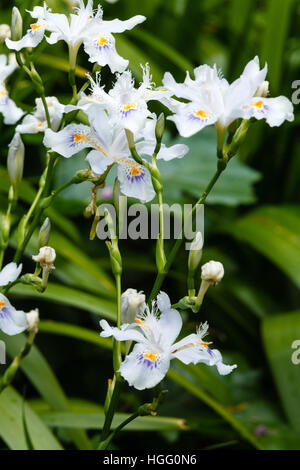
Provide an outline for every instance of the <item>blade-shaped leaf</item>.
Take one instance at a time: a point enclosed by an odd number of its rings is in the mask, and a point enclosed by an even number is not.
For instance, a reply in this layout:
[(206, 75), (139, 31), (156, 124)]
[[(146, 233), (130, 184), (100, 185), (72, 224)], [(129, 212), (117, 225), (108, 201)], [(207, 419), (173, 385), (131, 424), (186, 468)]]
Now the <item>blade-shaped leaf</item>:
[(35, 450), (63, 450), (60, 444), (45, 424), (26, 402), (23, 409), (23, 398), (11, 387), (7, 387), (0, 395), (0, 436), (10, 449), (17, 450), (27, 450), (28, 448), (24, 426), (23, 411), (25, 412), (26, 418), (26, 423), (27, 431), (30, 436), (30, 439)]
[(114, 302), (91, 295), (84, 292), (57, 284), (50, 283), (45, 292), (41, 294), (34, 290), (29, 286), (21, 285), (17, 285), (12, 288), (10, 292), (12, 296), (36, 299), (40, 301), (46, 300), (54, 303), (63, 304), (79, 308), (104, 317), (114, 320), (116, 319), (116, 306)]
[[(300, 311), (278, 315), (265, 317), (263, 323), (262, 332), (265, 350), (281, 400), (285, 412), (296, 431), (300, 432), (300, 410), (299, 406), (300, 396), (300, 366), (293, 358), (293, 353), (297, 357), (297, 347), (299, 351), (298, 355), (300, 358)], [(296, 340), (299, 345), (293, 349), (293, 345)]]
[(239, 240), (248, 243), (255, 249), (268, 258), (286, 273), (299, 288), (300, 284), (300, 211), (299, 207), (287, 206), (276, 207), (274, 206), (264, 206), (248, 214), (244, 217), (231, 224), (226, 227), (226, 231), (231, 234)]

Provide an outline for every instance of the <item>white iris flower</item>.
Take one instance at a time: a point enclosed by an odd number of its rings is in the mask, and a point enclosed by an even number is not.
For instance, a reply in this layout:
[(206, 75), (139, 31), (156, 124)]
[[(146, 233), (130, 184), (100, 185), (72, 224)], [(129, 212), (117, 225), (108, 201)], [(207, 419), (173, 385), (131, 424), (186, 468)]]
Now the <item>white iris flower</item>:
[(2, 54), (0, 56), (0, 112), (4, 118), (4, 123), (8, 125), (12, 125), (16, 123), (24, 114), (23, 110), (17, 107), (13, 100), (10, 99), (5, 84), (5, 80), (14, 72), (17, 67), (16, 61), (9, 63), (6, 55)]
[[(40, 132), (44, 132), (48, 126), (44, 107), (41, 98), (35, 99), (36, 105), (35, 111), (32, 114), (26, 115), (21, 124), (16, 127), (16, 132), (23, 134), (35, 134)], [(46, 97), (46, 101), (49, 112), (51, 124), (51, 128), (55, 131), (57, 131), (61, 122), (65, 106), (60, 103), (56, 97)]]
[[(95, 106), (101, 109), (106, 109), (113, 124), (119, 125), (124, 128), (129, 130), (135, 134), (143, 129), (146, 123), (147, 118), (151, 117), (152, 115), (147, 106), (148, 101), (153, 100), (160, 100), (171, 95), (164, 88), (154, 88), (148, 64), (143, 69), (143, 79), (139, 87), (136, 89), (134, 80), (130, 71), (126, 71), (118, 75), (115, 84), (107, 94), (100, 83), (100, 74), (98, 73), (95, 82), (91, 77), (92, 92), (90, 96), (82, 95), (78, 105), (81, 109), (86, 110), (92, 106)], [(67, 110), (72, 110), (72, 107), (68, 107)]]
[(216, 66), (212, 68), (207, 65), (200, 66), (194, 70), (195, 79), (191, 79), (188, 72), (184, 83), (178, 84), (170, 73), (166, 73), (163, 80), (164, 87), (173, 95), (188, 102), (181, 102), (171, 98), (168, 102), (168, 106), (175, 114), (168, 118), (174, 121), (180, 134), (184, 137), (188, 137), (196, 133), (208, 125), (215, 124), (219, 130), (224, 132), (232, 122), (239, 118), (249, 119), (253, 117), (257, 119), (265, 119), (271, 127), (280, 125), (286, 120), (290, 121), (294, 119), (292, 103), (286, 98), (282, 96), (275, 98), (263, 98), (255, 95), (257, 91), (264, 81), (267, 73), (267, 64), (261, 71), (258, 56), (248, 63), (239, 79), (230, 84), (221, 75)]
[(217, 350), (208, 348), (210, 343), (202, 341), (208, 330), (208, 323), (199, 326), (196, 334), (189, 335), (178, 342), (174, 343), (182, 328), (182, 320), (179, 312), (171, 308), (170, 299), (166, 293), (160, 292), (157, 298), (157, 302), (153, 304), (151, 312), (148, 307), (143, 314), (138, 316), (134, 324), (122, 324), (121, 329), (111, 327), (106, 320), (101, 320), (99, 324), (102, 328), (101, 337), (113, 337), (119, 341), (135, 341), (136, 343), (132, 351), (121, 364), (119, 371), (121, 375), (129, 384), (139, 390), (155, 387), (165, 376), (170, 366), (170, 362), (174, 357), (180, 360), (185, 364), (192, 364), (204, 363), (210, 366), (216, 365), (218, 372), (222, 375), (229, 374), (236, 366), (223, 365), (221, 353)]
[(137, 198), (144, 202), (152, 200), (155, 196), (150, 173), (144, 166), (137, 164), (134, 160), (130, 158), (130, 152), (125, 132), (122, 128), (111, 123), (105, 111), (91, 107), (86, 111), (90, 122), (90, 126), (79, 124), (71, 124), (67, 126), (62, 130), (56, 133), (48, 128), (45, 133), (44, 144), (52, 150), (67, 158), (69, 158), (83, 149), (88, 148), (92, 149), (86, 157), (94, 173), (101, 176), (109, 166), (116, 163), (118, 166), (118, 176), (121, 192), (127, 196)]
[[(53, 13), (44, 3), (44, 7), (35, 7), (33, 11), (29, 12), (33, 18), (37, 18), (37, 22), (31, 25), (25, 36), (21, 40), (17, 41), (6, 40), (7, 47), (18, 51), (25, 47), (36, 47), (42, 40), (44, 36), (49, 44), (54, 44), (61, 40), (65, 41), (68, 44), (70, 53), (70, 65), (72, 69), (75, 67), (77, 54), (82, 43), (84, 44), (84, 48), (91, 62), (96, 62), (102, 66), (109, 65), (112, 72), (121, 71), (125, 70), (128, 65), (128, 61), (119, 56), (115, 47), (115, 40), (112, 33), (119, 33), (132, 28), (146, 19), (144, 16), (138, 15), (124, 21), (117, 19), (110, 21), (104, 21), (102, 8), (99, 4), (95, 13), (93, 10), (93, 0), (88, 0), (86, 6), (83, 0), (79, 0), (75, 9), (75, 14), (70, 14), (69, 18), (63, 14)], [(46, 30), (51, 33), (49, 37), (45, 35)]]
[[(27, 326), (26, 314), (22, 311), (18, 311), (12, 306), (8, 300), (4, 295), (0, 294), (0, 330), (9, 335), (13, 335), (18, 334), (26, 330)], [(16, 263), (8, 263), (0, 272), (0, 286), (5, 286), (11, 282), (14, 282), (18, 278), (20, 274), (22, 269), (22, 265), (17, 266)]]

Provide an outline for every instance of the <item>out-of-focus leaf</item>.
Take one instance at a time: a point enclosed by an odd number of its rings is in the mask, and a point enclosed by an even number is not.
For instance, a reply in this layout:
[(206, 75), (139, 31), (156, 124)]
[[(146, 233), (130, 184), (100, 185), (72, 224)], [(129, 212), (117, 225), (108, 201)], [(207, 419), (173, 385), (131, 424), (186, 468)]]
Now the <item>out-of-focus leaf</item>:
[(227, 226), (225, 230), (239, 240), (250, 244), (253, 248), (261, 253), (268, 258), (287, 274), (292, 281), (299, 287), (300, 283), (300, 211), (299, 207), (293, 206), (283, 206), (279, 207), (271, 206), (264, 206), (257, 209)]
[(31, 408), (26, 402), (23, 409), (23, 398), (11, 387), (7, 387), (0, 395), (0, 438), (13, 450), (28, 450), (28, 446), (24, 429), (23, 414), (23, 410), (26, 414), (26, 426), (35, 450), (63, 450), (60, 444), (48, 428), (36, 413)]
[(199, 399), (205, 404), (211, 408), (233, 427), (239, 434), (243, 438), (253, 445), (256, 449), (263, 449), (263, 446), (257, 438), (248, 430), (246, 426), (235, 417), (232, 412), (228, 411), (224, 406), (209, 395), (205, 391), (200, 389), (195, 383), (188, 379), (177, 371), (172, 368), (167, 374), (170, 379), (174, 381), (180, 385)]
[[(70, 68), (69, 61), (61, 57), (43, 53), (44, 54), (36, 55), (35, 59), (37, 63), (49, 67), (62, 71), (69, 72)], [(86, 78), (86, 74), (91, 72), (88, 70), (80, 66), (76, 66), (75, 72), (78, 77), (82, 78)]]
[(149, 63), (152, 77), (154, 82), (159, 85), (161, 81), (163, 76), (163, 72), (157, 64), (147, 55), (139, 48), (132, 42), (123, 36), (119, 36), (117, 40), (117, 49), (119, 53), (122, 57), (126, 57), (130, 63), (130, 68), (139, 81), (142, 79), (142, 70), (140, 65), (141, 63), (144, 67), (146, 63)]
[[(174, 159), (171, 163), (160, 160), (158, 165), (163, 177), (165, 200), (171, 203), (180, 201), (182, 198), (182, 193), (187, 193), (198, 199), (201, 195), (208, 183), (215, 173), (217, 165), (216, 148), (216, 140), (215, 129), (208, 128), (188, 139), (177, 138), (173, 143), (185, 143), (190, 149), (189, 153), (181, 159)], [(256, 199), (253, 189), (253, 184), (260, 179), (260, 174), (252, 169), (241, 163), (235, 158), (229, 163), (228, 167), (221, 176), (207, 199), (207, 204), (220, 204), (234, 206), (241, 204), (252, 204)]]
[[(101, 429), (104, 423), (105, 418), (104, 411), (101, 413), (88, 413), (84, 411), (82, 412), (46, 412), (40, 413), (40, 417), (49, 427), (56, 427), (90, 429)], [(158, 431), (183, 430), (187, 429), (182, 418), (164, 417), (157, 416), (155, 417), (140, 417), (136, 419), (123, 429), (126, 431)], [(131, 415), (123, 413), (116, 413), (112, 424), (112, 428), (115, 428)]]
[[(21, 363), (20, 367), (41, 395), (51, 406), (55, 410), (68, 410), (69, 408), (68, 401), (59, 383), (51, 369), (51, 367), (35, 345), (33, 345), (29, 354)], [(21, 334), (14, 336), (10, 336), (4, 335), (0, 330), (0, 339), (5, 341), (7, 353), (12, 357), (15, 357), (20, 351), (24, 345), (25, 339), (25, 335)], [(69, 434), (76, 444), (79, 449), (90, 449), (91, 445), (85, 433), (80, 430), (71, 430)]]
[(185, 72), (186, 71), (193, 73), (194, 68), (190, 61), (183, 56), (179, 53), (172, 47), (157, 37), (150, 33), (141, 29), (131, 30), (129, 34), (143, 42), (147, 45), (151, 47), (151, 49), (156, 51), (163, 57), (164, 57)]
[[(68, 235), (69, 238), (78, 242), (80, 240), (80, 236), (79, 232), (77, 228), (72, 221), (62, 215), (57, 211), (50, 207), (45, 211), (45, 215), (49, 216), (53, 224), (54, 224), (61, 230)], [(35, 197), (36, 193), (34, 189), (26, 180), (22, 180), (19, 189), (19, 198), (24, 202), (31, 204)], [(0, 167), (0, 192), (7, 194), (10, 186), (10, 183), (7, 171), (2, 167)]]
[(279, 90), (280, 81), (285, 68), (283, 62), (284, 55), (283, 52), (286, 46), (286, 40), (288, 31), (290, 26), (291, 16), (293, 9), (294, 0), (286, 0), (283, 2), (280, 0), (268, 0), (266, 14), (266, 25), (265, 34), (262, 43), (262, 49), (261, 58), (262, 62), (268, 62), (269, 70), (269, 77), (272, 89), (275, 93)]
[(39, 331), (41, 332), (60, 335), (70, 337), (88, 342), (107, 349), (112, 349), (112, 343), (111, 338), (104, 338), (100, 337), (99, 331), (93, 331), (76, 325), (53, 321), (49, 320), (50, 321), (41, 321), (39, 325)]
[(30, 286), (20, 285), (21, 284), (14, 286), (11, 290), (11, 295), (20, 297), (36, 299), (40, 301), (46, 300), (55, 303), (68, 305), (88, 311), (112, 320), (116, 320), (116, 305), (111, 301), (82, 292), (76, 289), (72, 289), (58, 284), (49, 283), (46, 291), (41, 294), (34, 290)]
[(263, 322), (262, 331), (264, 345), (268, 359), (283, 407), (290, 422), (296, 431), (300, 432), (300, 410), (299, 406), (300, 396), (300, 364), (294, 364), (292, 360), (292, 355), (297, 356), (297, 349), (292, 347), (293, 343), (298, 340), (300, 345), (300, 311), (298, 311), (279, 315), (266, 317)]

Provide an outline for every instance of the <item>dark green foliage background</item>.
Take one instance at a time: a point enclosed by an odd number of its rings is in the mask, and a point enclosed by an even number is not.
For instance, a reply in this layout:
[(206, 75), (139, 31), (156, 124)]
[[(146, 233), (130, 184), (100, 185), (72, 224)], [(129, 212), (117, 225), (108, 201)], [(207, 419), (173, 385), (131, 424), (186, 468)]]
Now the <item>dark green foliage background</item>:
[[(208, 199), (205, 214), (205, 244), (202, 262), (214, 259), (224, 262), (226, 274), (221, 284), (209, 291), (200, 314), (184, 313), (187, 332), (192, 331), (196, 322), (208, 320), (211, 326), (210, 339), (222, 350), (227, 361), (238, 363), (238, 368), (230, 377), (221, 378), (204, 366), (186, 367), (174, 362), (172, 371), (162, 385), (170, 391), (168, 399), (160, 411), (161, 416), (184, 418), (187, 429), (183, 430), (175, 424), (149, 431), (149, 424), (142, 424), (139, 431), (123, 432), (113, 445), (121, 449), (199, 449), (225, 445), (231, 448), (300, 449), (300, 367), (291, 363), (293, 341), (300, 338), (299, 290), (300, 278), (299, 138), (299, 105), (295, 105), (295, 122), (271, 129), (262, 121), (253, 124), (237, 160), (232, 162)], [(86, 184), (68, 189), (48, 212), (54, 226), (51, 243), (57, 250), (58, 258), (51, 285), (43, 296), (22, 287), (12, 290), (13, 301), (25, 310), (38, 305), (42, 319), (41, 330), (36, 342), (68, 398), (86, 400), (72, 404), (70, 416), (57, 416), (54, 410), (64, 410), (57, 387), (43, 375), (44, 366), (35, 373), (40, 357), (33, 356), (18, 375), (14, 386), (22, 395), (25, 383), (28, 405), (47, 423), (65, 448), (87, 446), (85, 439), (66, 431), (62, 425), (70, 418), (73, 428), (84, 413), (104, 413), (90, 402), (103, 405), (107, 380), (112, 375), (111, 352), (98, 338), (100, 316), (115, 317), (114, 290), (105, 243), (88, 240), (91, 221), (82, 217), (83, 209), (89, 203), (90, 187)], [(117, 36), (117, 49), (129, 62), (138, 82), (141, 78), (140, 63), (149, 62), (155, 83), (160, 86), (164, 71), (171, 71), (177, 80), (183, 80), (186, 72), (203, 63), (220, 66), (226, 78), (232, 80), (238, 77), (249, 60), (258, 54), (262, 63), (269, 62), (270, 95), (292, 97), (292, 83), (299, 78), (300, 52), (300, 2), (296, 0), (120, 0), (114, 5), (103, 2), (104, 17), (125, 19), (136, 14), (145, 14), (147, 21), (133, 30)], [(167, 202), (195, 203), (215, 169), (215, 131), (208, 129), (185, 141), (192, 151), (182, 160), (161, 165)], [(155, 276), (155, 244), (150, 241), (122, 241), (120, 247), (124, 260), (123, 290), (130, 287), (150, 293)], [(34, 52), (36, 65), (45, 81), (47, 96), (55, 95), (65, 104), (71, 98), (67, 77), (67, 52), (64, 42), (51, 47), (44, 41)], [(46, 155), (39, 136), (25, 136), (26, 149), (25, 182), (22, 187), (21, 200), (14, 222), (14, 228), (32, 198)], [(186, 294), (187, 252), (182, 249), (163, 288), (175, 303)], [(30, 112), (36, 95), (32, 85), (21, 71), (17, 71), (8, 82), (11, 98)], [(9, 184), (5, 170), (7, 147), (15, 129), (1, 124), (0, 151), (0, 210), (6, 211), (6, 193)], [(125, 413), (133, 412), (139, 404), (151, 400), (151, 392), (140, 393), (124, 386), (119, 410)], [(57, 167), (54, 185), (60, 185), (86, 164), (82, 154), (67, 161), (61, 161)], [(3, 448), (21, 446), (4, 428), (5, 413), (8, 409), (0, 396), (0, 434)], [(1, 0), (0, 5), (1, 23), (9, 22), (12, 3)], [(28, 271), (34, 269), (29, 257), (37, 250), (36, 239), (29, 245), (24, 263)], [(67, 11), (66, 2), (52, 0), (47, 3), (57, 11)], [(98, 434), (96, 425), (86, 425), (89, 437), (96, 443)], [(15, 4), (23, 11), (39, 2), (16, 0)], [(81, 48), (78, 62), (82, 68), (92, 70)], [(172, 123), (168, 123), (168, 140), (184, 141), (178, 138)], [(21, 338), (8, 340), (3, 336), (12, 354)], [(106, 68), (102, 72), (103, 82), (109, 85), (114, 79)], [(84, 83), (84, 71), (80, 70), (78, 84)], [(61, 323), (78, 326), (75, 331), (66, 325), (63, 333)], [(36, 433), (34, 424), (30, 423), (29, 432)], [(157, 113), (166, 109), (151, 105)], [(14, 426), (22, 434), (22, 426)], [(0, 53), (7, 52), (1, 44)]]

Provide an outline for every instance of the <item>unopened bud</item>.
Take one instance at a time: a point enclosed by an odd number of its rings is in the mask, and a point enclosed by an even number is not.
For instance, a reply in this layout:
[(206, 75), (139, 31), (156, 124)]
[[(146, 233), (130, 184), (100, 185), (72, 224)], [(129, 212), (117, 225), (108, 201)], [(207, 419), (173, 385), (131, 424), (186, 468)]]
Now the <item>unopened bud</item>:
[(39, 248), (45, 247), (48, 243), (50, 237), (51, 229), (51, 223), (49, 218), (47, 217), (44, 222), (40, 230), (38, 240)]
[(245, 138), (249, 129), (250, 123), (251, 125), (251, 120), (249, 120), (243, 119), (242, 123), (240, 125), (234, 135), (227, 154), (229, 158), (232, 158), (237, 153)]
[(188, 267), (189, 271), (194, 272), (195, 272), (199, 265), (202, 256), (203, 240), (201, 232), (197, 232), (197, 233), (193, 241), (190, 246), (190, 249), (188, 263)]
[(165, 117), (163, 113), (161, 113), (157, 121), (155, 129), (155, 133), (157, 141), (157, 142), (161, 142), (164, 133), (165, 127)]
[(269, 83), (268, 81), (264, 81), (258, 86), (254, 96), (257, 97), (267, 97), (269, 94)]
[(137, 290), (128, 288), (122, 295), (121, 298), (121, 318), (122, 324), (129, 323), (134, 323), (137, 316), (144, 311), (146, 306), (145, 301), (145, 295), (141, 292), (137, 292)]
[(215, 285), (221, 281), (224, 275), (224, 268), (222, 263), (214, 261), (209, 261), (209, 262), (203, 265), (201, 269), (202, 271), (201, 276), (202, 280), (203, 280), (212, 284)]
[(38, 331), (39, 319), (39, 310), (37, 309), (33, 310), (30, 311), (30, 312), (26, 314), (27, 324), (27, 330), (34, 333), (35, 335)]
[(39, 253), (38, 255), (32, 256), (32, 258), (35, 262), (40, 263), (43, 268), (54, 269), (53, 264), (56, 258), (56, 253), (55, 251), (52, 247), (44, 246), (40, 248)]
[(19, 133), (16, 133), (13, 138), (9, 146), (8, 156), (7, 161), (7, 166), (10, 179), (15, 191), (17, 190), (23, 176), (24, 163), (25, 149), (23, 142)]
[(11, 30), (9, 25), (7, 24), (1, 24), (0, 27), (0, 43), (3, 43), (8, 37), (8, 40), (11, 36)]
[(19, 10), (17, 7), (13, 7), (12, 11), (11, 30), (11, 39), (14, 41), (20, 40), (23, 34), (23, 20)]

